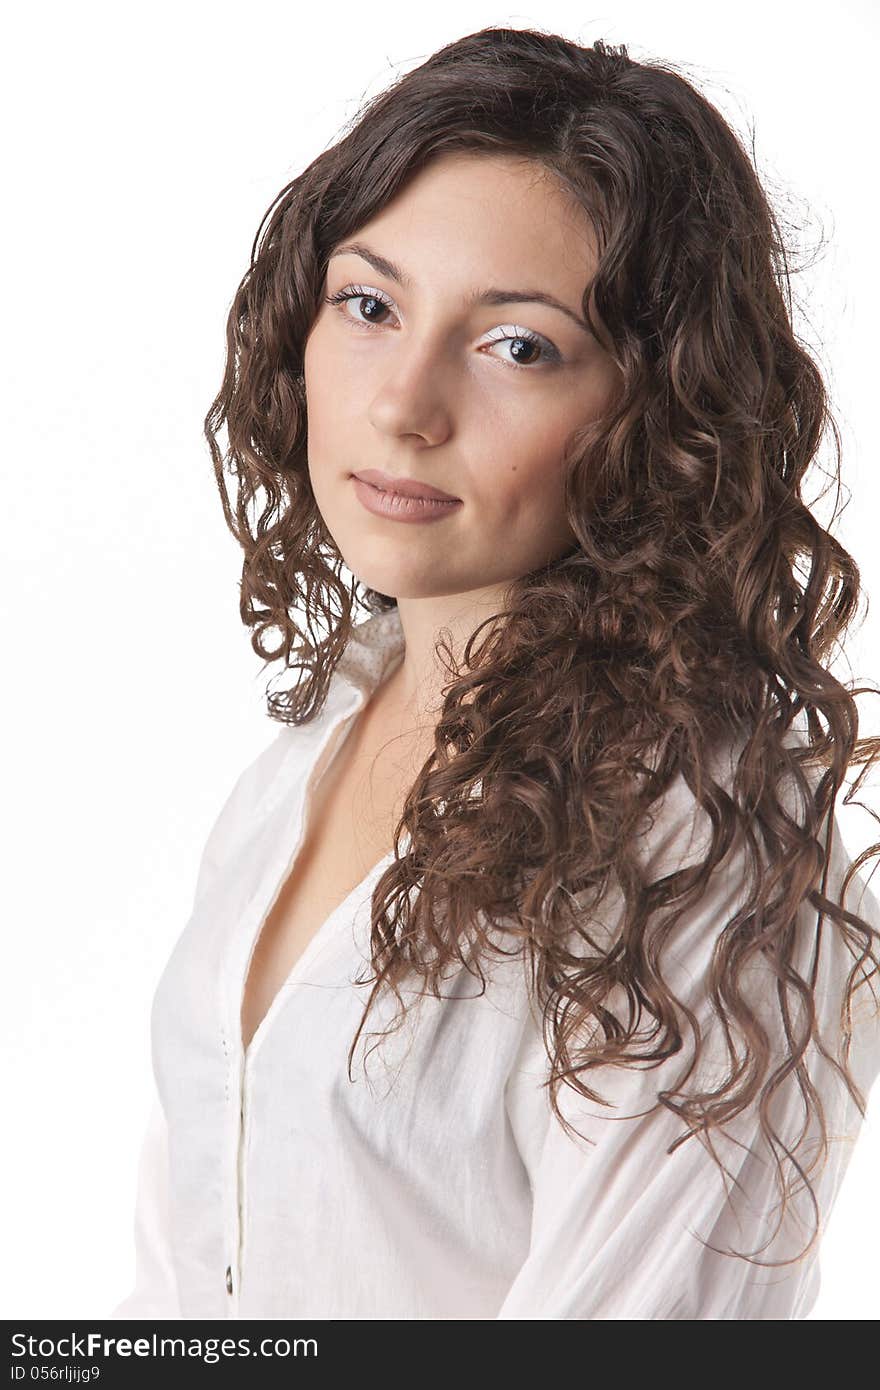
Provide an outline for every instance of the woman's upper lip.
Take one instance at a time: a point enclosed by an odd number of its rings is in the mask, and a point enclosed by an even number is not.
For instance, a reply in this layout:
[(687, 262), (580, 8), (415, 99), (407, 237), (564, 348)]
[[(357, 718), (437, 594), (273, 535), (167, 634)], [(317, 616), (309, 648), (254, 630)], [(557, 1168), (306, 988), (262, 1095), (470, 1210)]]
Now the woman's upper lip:
[(461, 499), (419, 480), (396, 477), (375, 469), (362, 469), (352, 475), (382, 490), (408, 496), (452, 501)]

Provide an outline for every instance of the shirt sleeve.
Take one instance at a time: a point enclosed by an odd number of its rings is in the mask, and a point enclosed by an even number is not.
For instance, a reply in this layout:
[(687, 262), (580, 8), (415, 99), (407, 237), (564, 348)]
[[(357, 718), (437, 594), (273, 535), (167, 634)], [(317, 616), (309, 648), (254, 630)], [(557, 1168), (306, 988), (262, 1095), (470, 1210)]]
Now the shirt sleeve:
[[(535, 1084), (549, 1075), (549, 1059), (535, 1040), (529, 1062), (511, 1080), (507, 1107), (533, 1191), (530, 1248), (495, 1317), (502, 1319), (785, 1319), (806, 1317), (819, 1291), (818, 1242), (808, 1258), (793, 1265), (754, 1264), (735, 1254), (716, 1253), (699, 1242), (777, 1262), (801, 1253), (813, 1232), (817, 1216), (805, 1188), (790, 1203), (781, 1227), (775, 1154), (764, 1137), (754, 1103), (712, 1135), (712, 1143), (727, 1172), (724, 1176), (698, 1133), (667, 1153), (689, 1126), (656, 1098), (679, 1079), (688, 1095), (707, 1074), (702, 1066), (683, 1081), (684, 1050), (654, 1067), (604, 1065), (581, 1075), (587, 1086), (612, 1103), (611, 1109), (589, 1101), (564, 1082), (558, 1096), (561, 1111), (583, 1137), (571, 1138), (551, 1111), (548, 1092)], [(680, 917), (663, 974), (698, 1017), (710, 1076), (718, 1085), (729, 1065), (706, 982), (714, 940), (745, 898), (746, 869), (735, 852), (718, 866), (700, 903)], [(810, 1175), (824, 1229), (859, 1131), (862, 1116), (832, 1066), (811, 1046), (805, 1058), (811, 1080), (822, 1096), (830, 1144), (827, 1162)], [(823, 1038), (833, 1056), (841, 1057), (838, 1019), (842, 987), (854, 959), (827, 918), (821, 936), (825, 962), (816, 993)], [(857, 991), (850, 1067), (865, 1100), (880, 1068), (880, 1025), (865, 985)], [(804, 1130), (806, 1107), (792, 1073), (774, 1095), (770, 1115), (775, 1129), (790, 1149)], [(785, 1046), (773, 980), (756, 965), (750, 975), (750, 1003), (770, 1034), (771, 1046)], [(807, 979), (818, 911), (806, 901), (799, 910), (800, 972)], [(862, 880), (855, 876), (845, 906), (880, 927), (880, 907)], [(836, 825), (827, 893), (835, 902), (842, 868), (849, 863)], [(798, 1155), (804, 1162), (820, 1132), (816, 1121)], [(627, 1019), (626, 997), (617, 995), (616, 1017)], [(541, 1113), (546, 1127), (541, 1142), (535, 1140)], [(790, 1183), (795, 1171), (786, 1163), (785, 1176)]]
[[(140, 1152), (137, 1176), (134, 1224), (136, 1267), (134, 1288), (110, 1314), (109, 1318), (181, 1319), (172, 1255), (172, 1235), (169, 1201), (169, 1139), (166, 1119), (154, 1078), (151, 1106)], [(228, 858), (240, 845), (244, 827), (271, 786), (291, 740), (287, 726), (273, 733), (272, 738), (236, 778), (211, 825), (198, 861), (193, 906), (206, 896), (221, 878)]]
[(168, 1138), (165, 1117), (159, 1097), (154, 1087), (146, 1130), (142, 1141), (138, 1167), (134, 1222), (135, 1254), (135, 1281), (130, 1293), (107, 1315), (111, 1319), (181, 1319), (181, 1314), (172, 1256), (169, 1204), (168, 1159)]

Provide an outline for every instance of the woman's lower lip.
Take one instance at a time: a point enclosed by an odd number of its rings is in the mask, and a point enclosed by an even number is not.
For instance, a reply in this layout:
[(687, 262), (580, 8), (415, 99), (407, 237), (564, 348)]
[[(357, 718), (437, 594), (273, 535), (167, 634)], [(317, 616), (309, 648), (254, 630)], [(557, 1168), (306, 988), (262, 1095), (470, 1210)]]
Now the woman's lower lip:
[(420, 522), (438, 520), (455, 512), (462, 503), (460, 499), (452, 501), (412, 497), (390, 492), (384, 492), (353, 475), (352, 479), (357, 496), (366, 509), (375, 515), (403, 522)]

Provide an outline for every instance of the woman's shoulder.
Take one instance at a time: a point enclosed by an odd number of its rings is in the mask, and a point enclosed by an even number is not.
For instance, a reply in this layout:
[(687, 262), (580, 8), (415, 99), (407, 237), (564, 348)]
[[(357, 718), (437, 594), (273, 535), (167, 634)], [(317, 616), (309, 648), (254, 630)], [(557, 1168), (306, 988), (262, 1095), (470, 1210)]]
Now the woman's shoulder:
[(201, 897), (208, 888), (216, 873), (239, 843), (246, 830), (257, 823), (263, 808), (279, 781), (283, 770), (297, 757), (300, 729), (287, 724), (275, 729), (256, 754), (234, 775), (212, 823), (203, 848), (197, 876), (196, 897)]

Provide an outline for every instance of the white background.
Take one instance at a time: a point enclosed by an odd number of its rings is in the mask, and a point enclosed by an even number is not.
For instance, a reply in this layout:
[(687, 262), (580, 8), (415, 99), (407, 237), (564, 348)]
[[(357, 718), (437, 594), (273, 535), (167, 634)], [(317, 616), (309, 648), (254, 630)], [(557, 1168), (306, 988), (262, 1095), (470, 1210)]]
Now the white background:
[[(804, 229), (805, 261), (820, 243), (823, 252), (796, 282), (807, 316), (795, 325), (824, 367), (844, 436), (844, 514), (835, 532), (860, 565), (867, 597), (880, 593), (876, 442), (877, 196), (866, 158), (876, 145), (877, 9), (869, 3), (710, 5), (616, 1), (604, 11), (551, 2), (523, 12), (455, 0), (423, 13), (391, 4), (310, 6), (250, 3), (19, 6), (6, 18), (3, 381), (7, 391), (3, 469), (3, 886), (2, 1058), (4, 1091), (2, 1317), (100, 1317), (119, 1301), (133, 1281), (133, 1184), (150, 1083), (148, 1017), (154, 984), (188, 915), (203, 839), (239, 771), (275, 734), (264, 707), (265, 672), (237, 615), (240, 551), (225, 526), (201, 423), (222, 376), (225, 318), (261, 216), (279, 189), (335, 138), (361, 101), (451, 39), (493, 23), (556, 30), (581, 41), (627, 42), (632, 57), (676, 62), (745, 135), (754, 127), (758, 165), (771, 193)], [(876, 1093), (825, 1243), (818, 1318), (876, 1318), (880, 1313), (879, 1098)], [(876, 681), (880, 673), (880, 624), (870, 611), (834, 674)], [(864, 696), (862, 733), (878, 732), (878, 699)], [(860, 848), (876, 837), (876, 826), (859, 821), (851, 832)], [(834, 496), (816, 509), (827, 525)]]

